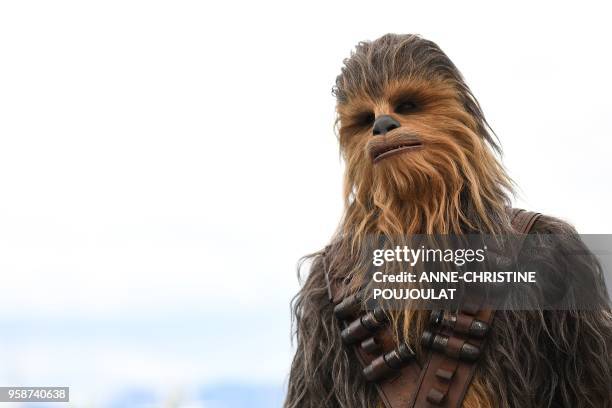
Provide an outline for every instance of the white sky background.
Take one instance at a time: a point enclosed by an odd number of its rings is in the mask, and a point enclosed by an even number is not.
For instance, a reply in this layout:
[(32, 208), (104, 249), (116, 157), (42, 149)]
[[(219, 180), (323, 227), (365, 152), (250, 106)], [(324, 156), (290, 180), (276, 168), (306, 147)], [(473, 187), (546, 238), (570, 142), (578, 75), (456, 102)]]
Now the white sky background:
[[(583, 233), (612, 233), (609, 211), (612, 188), (610, 97), (612, 93), (609, 10), (603, 6), (520, 3), (472, 2), (470, 7), (453, 2), (295, 2), (110, 1), (13, 1), (0, 4), (0, 323), (14, 330), (0, 342), (6, 348), (0, 382), (52, 379), (83, 384), (100, 380), (153, 382), (250, 378), (265, 357), (267, 364), (256, 380), (283, 381), (290, 359), (288, 302), (298, 288), (294, 268), (298, 257), (322, 247), (330, 237), (341, 214), (341, 164), (333, 131), (334, 101), (330, 91), (342, 61), (359, 40), (375, 38), (387, 32), (419, 33), (439, 44), (462, 71), (505, 149), (504, 163), (521, 188), (520, 206), (568, 219)], [(221, 370), (222, 360), (213, 358), (223, 347), (240, 349), (229, 369)], [(246, 345), (231, 324), (252, 326), (253, 340)], [(59, 367), (53, 356), (74, 359)], [(92, 379), (78, 377), (85, 366)]]

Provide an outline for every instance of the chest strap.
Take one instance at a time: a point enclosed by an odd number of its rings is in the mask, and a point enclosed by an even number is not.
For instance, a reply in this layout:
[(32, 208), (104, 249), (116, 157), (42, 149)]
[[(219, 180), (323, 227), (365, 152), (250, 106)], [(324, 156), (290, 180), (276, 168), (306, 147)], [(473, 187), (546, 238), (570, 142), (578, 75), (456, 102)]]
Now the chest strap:
[[(477, 366), (477, 361), (486, 342), (486, 336), (493, 322), (495, 311), (485, 307), (476, 299), (471, 299), (471, 303), (464, 305), (461, 311), (454, 313), (446, 311), (431, 311), (430, 328), (423, 332), (422, 345), (430, 351), (424, 366), (420, 366), (408, 344), (402, 343), (398, 345), (382, 311), (371, 311), (360, 315), (361, 302), (358, 294), (341, 299), (341, 282), (331, 282), (326, 270), (326, 276), (330, 300), (336, 305), (334, 311), (343, 326), (341, 334), (344, 343), (352, 347), (363, 368), (363, 373), (368, 381), (373, 382), (386, 408), (460, 408)], [(527, 234), (541, 215), (520, 209), (509, 209), (512, 228), (519, 234)]]

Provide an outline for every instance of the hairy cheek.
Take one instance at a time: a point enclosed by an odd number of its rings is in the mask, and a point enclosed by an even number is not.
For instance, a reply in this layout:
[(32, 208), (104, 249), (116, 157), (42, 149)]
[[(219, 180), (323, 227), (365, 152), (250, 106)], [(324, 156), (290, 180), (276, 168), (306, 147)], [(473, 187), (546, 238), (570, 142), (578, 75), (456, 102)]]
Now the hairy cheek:
[(367, 140), (363, 138), (354, 137), (343, 141), (340, 145), (341, 151), (345, 158), (349, 161), (355, 158), (359, 158), (367, 153)]
[(349, 175), (353, 178), (363, 179), (364, 178), (369, 178), (374, 169), (366, 144), (362, 143), (345, 147), (342, 151)]

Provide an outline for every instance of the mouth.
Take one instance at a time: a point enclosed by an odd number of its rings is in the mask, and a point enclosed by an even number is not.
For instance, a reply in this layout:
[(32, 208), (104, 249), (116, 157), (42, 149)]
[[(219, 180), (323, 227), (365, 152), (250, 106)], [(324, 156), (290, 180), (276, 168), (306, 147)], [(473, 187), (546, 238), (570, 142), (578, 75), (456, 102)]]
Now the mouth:
[(412, 150), (418, 149), (423, 147), (423, 143), (416, 135), (410, 134), (403, 134), (401, 136), (388, 141), (383, 140), (370, 142), (369, 151), (373, 163), (376, 163), (386, 158)]

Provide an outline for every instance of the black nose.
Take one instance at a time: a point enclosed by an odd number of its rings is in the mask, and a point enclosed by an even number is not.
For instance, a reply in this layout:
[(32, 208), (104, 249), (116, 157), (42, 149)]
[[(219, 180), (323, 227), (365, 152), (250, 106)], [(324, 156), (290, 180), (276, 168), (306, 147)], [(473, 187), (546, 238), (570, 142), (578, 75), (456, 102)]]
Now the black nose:
[(376, 118), (374, 123), (373, 130), (373, 135), (384, 135), (388, 132), (401, 126), (399, 122), (398, 122), (392, 117), (388, 115), (383, 115)]

